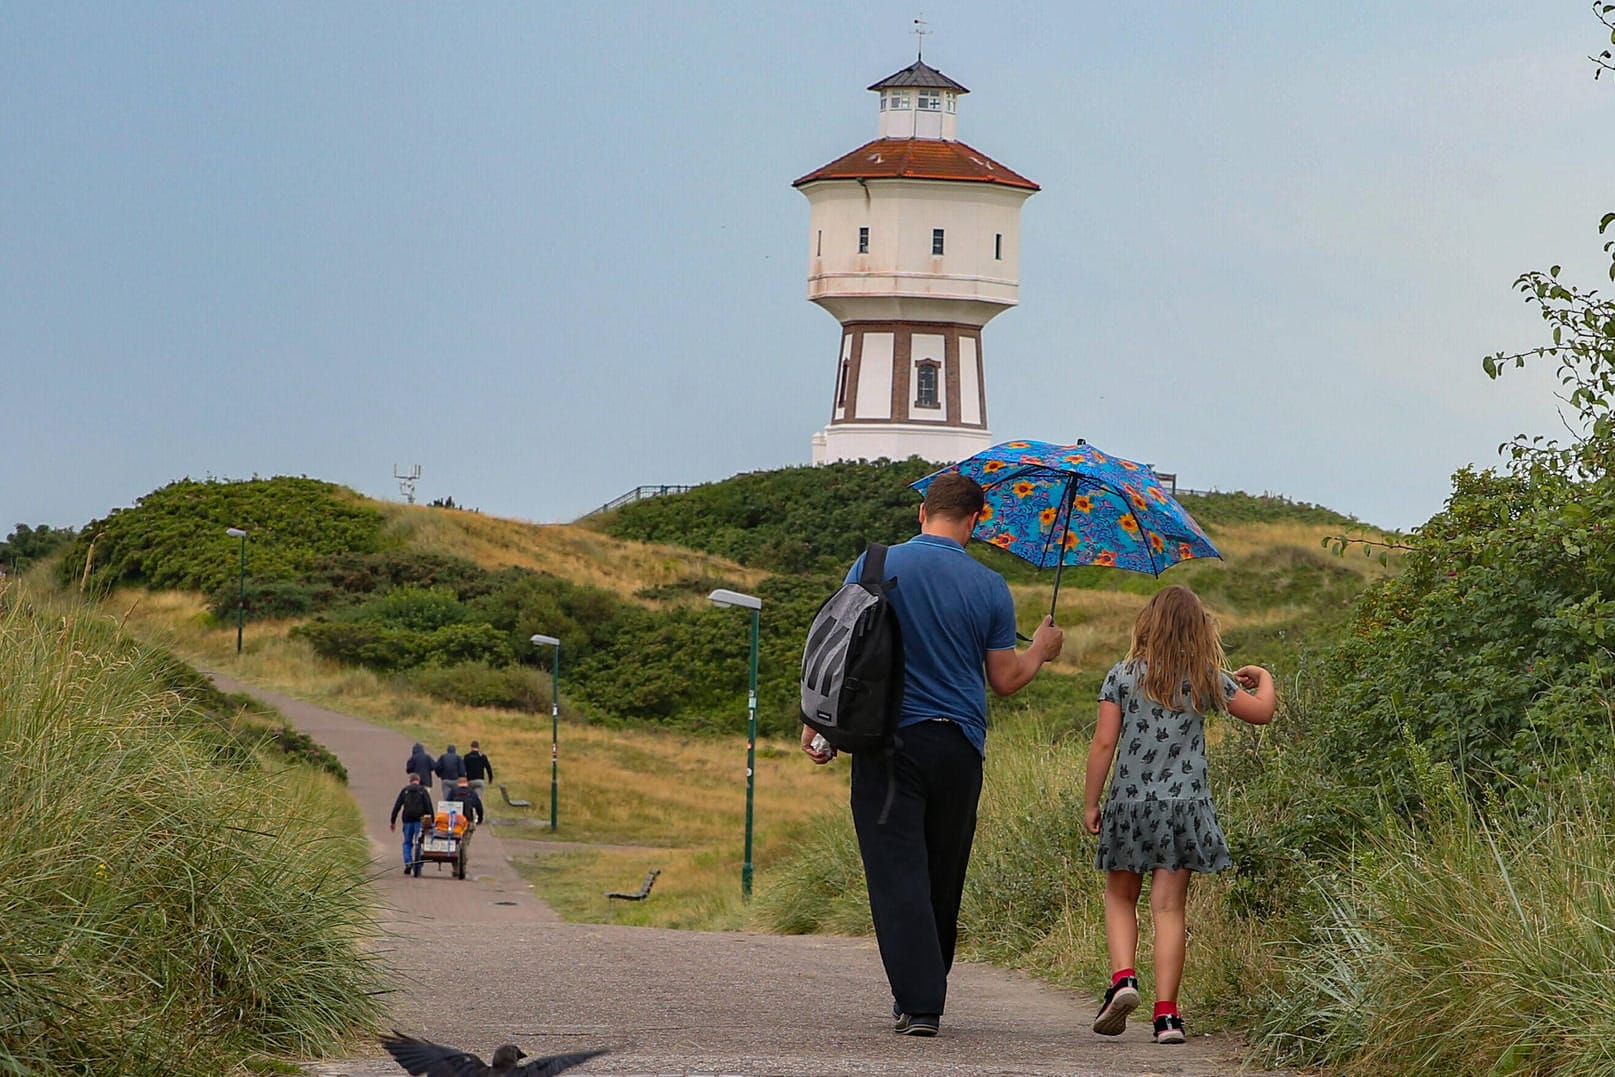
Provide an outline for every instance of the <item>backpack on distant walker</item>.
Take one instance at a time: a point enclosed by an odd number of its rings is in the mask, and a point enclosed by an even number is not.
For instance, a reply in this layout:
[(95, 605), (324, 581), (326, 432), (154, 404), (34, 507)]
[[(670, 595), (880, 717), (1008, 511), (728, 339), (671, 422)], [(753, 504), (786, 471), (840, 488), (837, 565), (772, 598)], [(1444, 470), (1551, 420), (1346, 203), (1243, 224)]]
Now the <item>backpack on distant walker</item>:
[(846, 584), (823, 603), (812, 621), (804, 650), (801, 678), (801, 713), (803, 722), (818, 732), (833, 748), (849, 754), (891, 747), (902, 703), (904, 671), (901, 630), (888, 596), (897, 585), (896, 578), (884, 579), (887, 546), (872, 542), (867, 545), (860, 579)]

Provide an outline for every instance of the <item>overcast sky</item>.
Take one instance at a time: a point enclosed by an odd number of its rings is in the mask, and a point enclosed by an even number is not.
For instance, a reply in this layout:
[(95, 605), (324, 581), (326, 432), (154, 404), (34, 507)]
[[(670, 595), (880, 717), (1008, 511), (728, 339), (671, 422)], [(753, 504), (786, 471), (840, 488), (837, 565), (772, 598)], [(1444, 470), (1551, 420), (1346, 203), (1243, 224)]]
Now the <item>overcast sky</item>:
[(809, 461), (811, 436), (828, 422), (840, 339), (835, 319), (804, 299), (809, 206), (790, 181), (876, 137), (877, 97), (863, 88), (914, 60), (913, 17), (929, 22), (924, 59), (973, 91), (960, 102), (959, 138), (1043, 185), (1022, 209), (1021, 303), (984, 330), (989, 421), (995, 437), (1089, 442), (1177, 473), (1183, 486), (1283, 493), (1387, 526), (1413, 527), (1441, 507), (1456, 467), (1491, 463), (1510, 434), (1558, 430), (1547, 374), (1491, 384), (1479, 369), (1483, 354), (1544, 342), (1543, 324), (1510, 287), (1519, 272), (1558, 263), (1584, 285), (1609, 284), (1596, 224), (1615, 204), (1615, 92), (1585, 58), (1605, 40), (1583, 0), (1036, 4), (818, 0), (814, 4), (6, 4), (0, 32), (0, 537), (16, 522), (78, 527), (173, 480), (303, 474), (397, 500), (393, 469), (421, 466), (417, 494), (530, 521), (566, 521), (639, 484), (694, 483)]

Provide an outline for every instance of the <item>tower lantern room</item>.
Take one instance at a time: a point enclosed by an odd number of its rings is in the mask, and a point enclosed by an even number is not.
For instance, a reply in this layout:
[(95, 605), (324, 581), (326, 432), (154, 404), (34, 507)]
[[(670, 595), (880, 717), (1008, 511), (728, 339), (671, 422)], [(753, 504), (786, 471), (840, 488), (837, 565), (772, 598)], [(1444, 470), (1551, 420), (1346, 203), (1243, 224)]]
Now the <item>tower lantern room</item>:
[(980, 331), (988, 320), (1018, 302), (1019, 207), (1039, 186), (957, 139), (958, 103), (969, 90), (919, 59), (869, 87), (879, 98), (878, 138), (794, 181), (810, 203), (808, 298), (837, 318), (842, 327), (829, 426), (813, 437), (813, 461), (919, 457), (944, 463), (960, 459), (990, 445)]

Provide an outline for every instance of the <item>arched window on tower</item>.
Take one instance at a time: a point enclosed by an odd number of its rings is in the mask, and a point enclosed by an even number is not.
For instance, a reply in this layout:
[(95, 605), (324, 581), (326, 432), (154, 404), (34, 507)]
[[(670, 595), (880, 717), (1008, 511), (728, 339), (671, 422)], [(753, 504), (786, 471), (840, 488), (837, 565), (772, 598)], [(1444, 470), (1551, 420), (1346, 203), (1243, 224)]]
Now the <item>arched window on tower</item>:
[(916, 363), (916, 384), (915, 407), (935, 409), (940, 406), (938, 391), (938, 384), (940, 364), (934, 359), (925, 359)]

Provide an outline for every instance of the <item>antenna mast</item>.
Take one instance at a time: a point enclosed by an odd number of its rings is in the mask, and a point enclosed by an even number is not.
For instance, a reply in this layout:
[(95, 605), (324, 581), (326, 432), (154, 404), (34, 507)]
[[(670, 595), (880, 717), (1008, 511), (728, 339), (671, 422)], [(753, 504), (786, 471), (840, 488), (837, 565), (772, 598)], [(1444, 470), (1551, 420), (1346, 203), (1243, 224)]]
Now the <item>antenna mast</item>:
[(926, 28), (928, 24), (923, 18), (916, 18), (912, 21), (915, 27), (914, 32), (917, 38), (917, 60), (923, 60), (923, 38), (933, 32)]
[(400, 490), (409, 505), (415, 504), (415, 485), (421, 475), (421, 465), (413, 465), (409, 473), (402, 473), (395, 463), (393, 473), (394, 478), (399, 481)]

